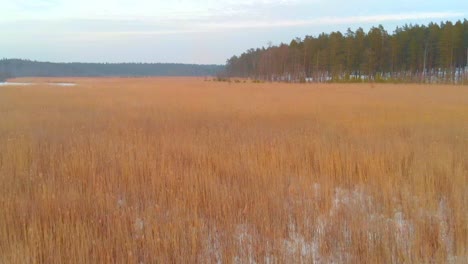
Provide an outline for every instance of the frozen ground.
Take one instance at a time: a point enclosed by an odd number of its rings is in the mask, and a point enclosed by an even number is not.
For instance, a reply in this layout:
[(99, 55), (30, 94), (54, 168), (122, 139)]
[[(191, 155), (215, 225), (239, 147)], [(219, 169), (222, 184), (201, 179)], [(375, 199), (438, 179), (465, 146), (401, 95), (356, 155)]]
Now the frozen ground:
[[(0, 86), (25, 86), (36, 85), (40, 83), (30, 83), (12, 82), (0, 82)], [(53, 86), (62, 86), (64, 87), (75, 86), (78, 84), (72, 83), (45, 83), (45, 84)]]
[[(293, 263), (354, 263), (359, 260), (356, 249), (357, 240), (362, 242), (363, 254), (375, 254), (379, 249), (377, 240), (393, 239), (394, 248), (388, 250), (392, 263), (401, 263), (401, 261), (411, 261), (417, 241), (415, 234), (416, 223), (406, 217), (402, 211), (396, 209), (390, 218), (381, 213), (374, 203), (374, 199), (362, 190), (348, 190), (337, 188), (334, 193), (333, 203), (329, 211), (322, 214), (305, 216), (312, 219), (303, 219), (302, 223), (306, 223), (306, 229), (310, 234), (300, 233), (292, 216), (289, 221), (287, 238), (280, 241), (273, 241), (260, 237), (254, 226), (245, 223), (238, 225), (232, 237), (237, 247), (235, 256), (233, 260), (225, 260), (221, 239), (225, 234), (215, 228), (208, 228), (208, 233), (201, 258), (216, 263), (232, 262), (237, 263), (279, 263), (286, 261)], [(448, 219), (451, 213), (444, 200), (441, 200), (436, 211), (432, 212), (418, 212), (418, 219), (428, 218), (435, 222), (435, 227), (438, 231), (439, 243), (445, 249), (446, 263), (467, 263), (468, 257), (458, 257), (454, 255), (454, 236), (449, 227)], [(261, 242), (264, 249), (264, 256), (260, 259), (254, 255), (259, 246)], [(357, 223), (360, 230), (356, 231), (356, 225), (352, 226), (350, 222)], [(315, 185), (316, 190), (321, 187)]]

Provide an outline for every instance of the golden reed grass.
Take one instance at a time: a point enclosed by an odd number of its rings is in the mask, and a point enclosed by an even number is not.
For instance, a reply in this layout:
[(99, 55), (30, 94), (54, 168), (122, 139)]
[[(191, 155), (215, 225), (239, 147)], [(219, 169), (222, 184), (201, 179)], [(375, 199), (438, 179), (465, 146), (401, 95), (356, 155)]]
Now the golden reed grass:
[(153, 79), (74, 79), (78, 87), (56, 87), (43, 84), (24, 87), (0, 87), (0, 263), (331, 263), (466, 263), (468, 256), (468, 89), (460, 86), (337, 84), (306, 85), (286, 84), (221, 83), (192, 78), (157, 78)]

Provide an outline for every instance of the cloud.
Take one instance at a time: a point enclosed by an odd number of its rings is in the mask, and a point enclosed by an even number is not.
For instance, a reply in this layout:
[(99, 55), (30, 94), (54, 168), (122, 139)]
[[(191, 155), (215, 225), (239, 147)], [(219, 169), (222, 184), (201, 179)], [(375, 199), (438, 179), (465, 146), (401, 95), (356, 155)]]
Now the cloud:
[[(399, 0), (383, 1), (361, 0), (348, 1), (336, 0), (140, 0), (0, 0), (0, 35), (5, 36), (0, 43), (1, 56), (52, 59), (63, 61), (73, 60), (106, 61), (124, 60), (131, 61), (171, 61), (223, 62), (225, 58), (249, 48), (264, 45), (269, 41), (279, 42), (308, 34), (316, 34), (338, 30), (344, 30), (348, 27), (359, 27), (368, 28), (382, 23), (386, 28), (407, 23), (426, 23), (434, 21), (463, 19), (468, 13), (468, 1), (454, 0), (438, 1), (416, 0)], [(218, 52), (210, 60), (208, 55), (200, 60), (200, 49)]]
[[(53, 28), (52, 32), (68, 32), (68, 34), (82, 34), (99, 38), (115, 36), (132, 35), (167, 35), (218, 32), (223, 32), (231, 30), (247, 30), (251, 29), (270, 30), (289, 28), (295, 28), (311, 26), (322, 27), (333, 25), (349, 25), (360, 26), (366, 24), (376, 25), (382, 23), (397, 22), (401, 21), (408, 22), (417, 22), (421, 20), (429, 20), (462, 18), (464, 13), (454, 12), (423, 12), (424, 13), (389, 14), (362, 16), (336, 17), (329, 16), (306, 19), (282, 19), (250, 20), (234, 19), (229, 21), (221, 20), (216, 22), (212, 22), (203, 19), (197, 20), (178, 21), (166, 20), (162, 21), (149, 19), (137, 20), (70, 20), (59, 23), (43, 22), (46, 24), (36, 23), (35, 31), (40, 32), (44, 32), (44, 30)], [(21, 24), (17, 24), (16, 30), (20, 29)]]
[(33, 1), (27, 0), (16, 0), (13, 2), (17, 7), (18, 9), (22, 9), (40, 11), (44, 9), (46, 9), (56, 7), (60, 5), (60, 1), (58, 0), (37, 0)]
[(62, 38), (78, 40), (99, 40), (126, 37), (136, 37), (174, 35), (193, 35), (205, 33), (241, 32), (247, 30), (274, 31), (278, 32), (309, 27), (328, 31), (324, 29), (331, 25), (347, 25), (357, 27), (382, 24), (403, 21), (407, 23), (414, 23), (426, 20), (458, 19), (463, 18), (463, 13), (455, 12), (422, 12), (420, 13), (390, 14), (359, 16), (337, 17), (329, 16), (306, 19), (267, 19), (249, 20), (234, 18), (227, 19), (222, 16), (217, 16), (210, 19), (201, 18), (181, 20), (177, 19), (166, 19), (162, 20), (154, 19), (74, 19), (52, 20), (37, 20), (0, 23), (0, 31), (18, 40), (29, 38), (46, 38), (55, 39)]
[(174, 1), (160, 0), (141, 0), (137, 1), (129, 0), (82, 0), (78, 1), (74, 0), (1, 0), (7, 2), (0, 5), (0, 21), (15, 21), (37, 19), (45, 20), (64, 19), (129, 19), (146, 18), (169, 19), (177, 19), (181, 20), (188, 19), (209, 18), (213, 16), (223, 15), (229, 17), (249, 14), (251, 15), (260, 11), (264, 13), (268, 13), (270, 8), (282, 6), (294, 6), (303, 3), (309, 3), (314, 1), (294, 0), (194, 0), (178, 0)]
[(432, 19), (441, 19), (458, 18), (463, 17), (464, 14), (459, 12), (429, 12), (425, 13), (392, 14), (390, 14), (363, 16), (337, 17), (321, 17), (309, 19), (290, 20), (292, 19), (284, 20), (276, 20), (264, 21), (260, 20), (244, 21), (237, 21), (213, 24), (200, 25), (201, 27), (205, 27), (213, 29), (238, 29), (273, 28), (296, 27), (309, 26), (332, 25), (374, 23), (404, 21)]

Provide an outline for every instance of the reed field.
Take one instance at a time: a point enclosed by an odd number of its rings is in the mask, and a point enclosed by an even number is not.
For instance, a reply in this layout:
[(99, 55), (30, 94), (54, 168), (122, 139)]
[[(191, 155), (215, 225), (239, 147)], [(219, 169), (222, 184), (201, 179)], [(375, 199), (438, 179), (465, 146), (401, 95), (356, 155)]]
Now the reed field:
[[(0, 86), (0, 263), (468, 263), (468, 88), (464, 86), (389, 84), (294, 84), (238, 82), (217, 82), (200, 78), (112, 78), (68, 79), (33, 79), (35, 86)], [(61, 87), (44, 84), (51, 81), (77, 82), (75, 87)]]

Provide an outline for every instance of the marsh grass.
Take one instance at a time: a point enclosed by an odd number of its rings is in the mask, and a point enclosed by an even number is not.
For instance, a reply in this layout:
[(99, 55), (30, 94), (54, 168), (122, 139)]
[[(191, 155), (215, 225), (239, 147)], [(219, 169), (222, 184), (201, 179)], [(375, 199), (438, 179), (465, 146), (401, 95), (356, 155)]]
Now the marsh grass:
[(200, 78), (159, 79), (76, 79), (77, 86), (71, 88), (44, 86), (0, 87), (0, 263), (285, 263), (333, 262), (338, 263), (462, 263), (468, 259), (468, 91), (465, 87), (453, 86), (334, 84), (308, 85), (205, 82)]

